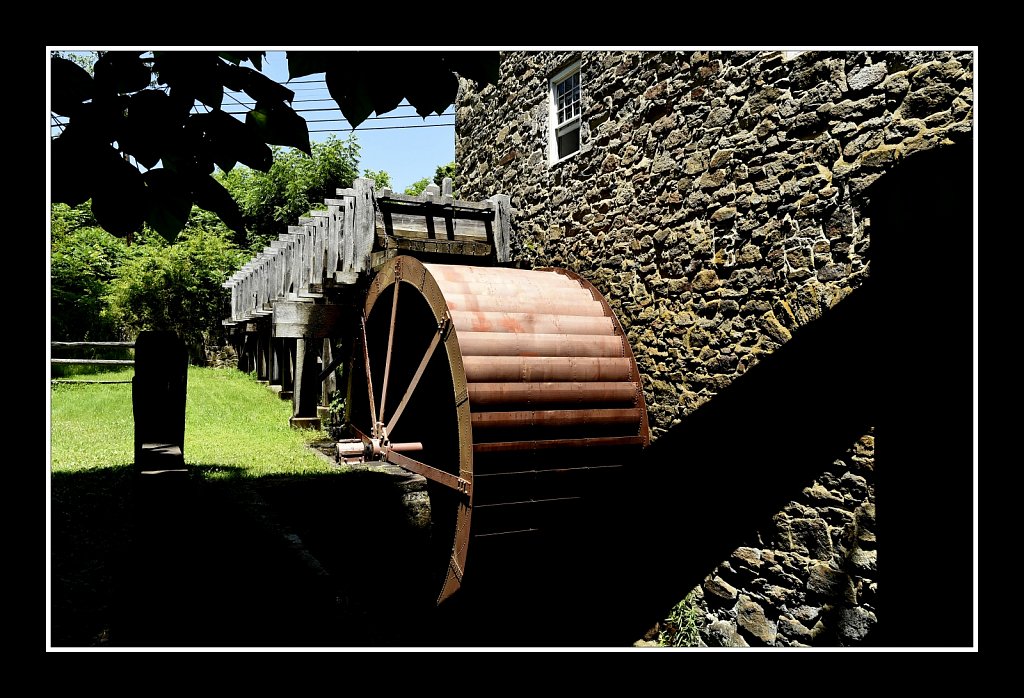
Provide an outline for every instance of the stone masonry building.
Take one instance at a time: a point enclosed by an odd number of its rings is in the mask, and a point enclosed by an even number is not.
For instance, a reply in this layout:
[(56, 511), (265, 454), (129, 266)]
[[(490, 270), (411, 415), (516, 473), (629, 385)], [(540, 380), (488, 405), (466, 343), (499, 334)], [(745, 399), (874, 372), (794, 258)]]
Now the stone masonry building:
[[(460, 88), (456, 130), (457, 187), (462, 198), (477, 199), (499, 191), (512, 195), (514, 256), (523, 267), (565, 266), (591, 280), (610, 302), (629, 337), (640, 368), (656, 448), (736, 382), (859, 294), (870, 278), (892, 268), (909, 235), (881, 237), (884, 223), (896, 231), (903, 203), (938, 225), (950, 218), (942, 207), (971, 212), (970, 190), (938, 194), (941, 182), (969, 182), (974, 132), (974, 51), (728, 52), (683, 51), (503, 52), (499, 82), (477, 91), (465, 80)], [(876, 423), (868, 423), (845, 442), (845, 450), (819, 463), (815, 472), (773, 504), (774, 515), (761, 516), (701, 571), (696, 588), (677, 588), (682, 610), (695, 609), (700, 642), (710, 645), (850, 645), (912, 641), (878, 634), (900, 609), (882, 604), (888, 589), (907, 583), (898, 575), (901, 547), (886, 548), (885, 506), (899, 507), (895, 480), (875, 519), (876, 485), (887, 476), (875, 467)], [(828, 364), (822, 375), (793, 377), (790, 385), (806, 397), (806, 412), (832, 409), (815, 399), (828, 391)], [(918, 161), (915, 192), (884, 190)], [(785, 469), (785, 459), (765, 448), (765, 468)], [(749, 421), (772, 412), (771, 401), (750, 408)], [(893, 539), (908, 536), (892, 518)], [(920, 644), (943, 644), (942, 639), (923, 636)], [(894, 550), (887, 577), (885, 550)], [(906, 314), (907, 334), (916, 314)], [(687, 453), (677, 455), (686, 473)], [(732, 425), (742, 435), (744, 418)], [(883, 212), (881, 202), (898, 202)]]

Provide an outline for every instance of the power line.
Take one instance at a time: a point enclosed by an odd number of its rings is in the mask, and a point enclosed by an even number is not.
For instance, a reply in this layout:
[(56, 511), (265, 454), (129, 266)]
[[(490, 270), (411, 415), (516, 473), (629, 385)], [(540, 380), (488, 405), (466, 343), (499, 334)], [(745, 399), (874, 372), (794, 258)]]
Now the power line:
[[(418, 114), (413, 115), (395, 116), (388, 116), (368, 117), (364, 121), (379, 120), (406, 119), (420, 118)], [(339, 121), (348, 121), (342, 117), (341, 119), (304, 119), (308, 123), (334, 122)], [(447, 112), (440, 114), (431, 114), (424, 118), (450, 116), (454, 116), (454, 112)]]
[[(358, 127), (349, 130), (356, 131), (383, 130), (411, 129), (420, 128), (445, 127), (448, 126), (455, 127), (455, 122), (450, 123), (396, 126), (374, 127)], [(309, 130), (308, 133), (335, 133), (346, 129), (319, 129), (317, 130)]]
[[(420, 124), (388, 126), (366, 127), (327, 129), (310, 129), (307, 133), (335, 133), (349, 131), (389, 130), (441, 127), (455, 127), (455, 122), (447, 123)], [(51, 128), (64, 125), (59, 123), (51, 124)], [(326, 122), (333, 121), (343, 121), (341, 120), (321, 120)]]

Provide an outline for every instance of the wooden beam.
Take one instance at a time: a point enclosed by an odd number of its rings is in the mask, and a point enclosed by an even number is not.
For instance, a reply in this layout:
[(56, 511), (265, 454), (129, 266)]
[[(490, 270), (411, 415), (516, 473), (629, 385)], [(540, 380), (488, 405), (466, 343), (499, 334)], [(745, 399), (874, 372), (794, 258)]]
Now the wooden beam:
[(510, 196), (502, 194), (489, 197), (495, 209), (495, 219), (493, 225), (493, 241), (496, 261), (500, 263), (511, 261), (510, 246), (511, 227), (510, 216)]
[(50, 358), (51, 363), (58, 364), (93, 365), (117, 365), (134, 366), (136, 361), (130, 360), (113, 360), (109, 359), (105, 360), (97, 359), (66, 359)]
[(120, 347), (128, 347), (133, 348), (136, 344), (133, 342), (117, 342), (113, 341), (107, 342), (74, 342), (54, 341), (50, 343), (52, 347), (111, 347), (115, 346)]
[(356, 192), (355, 201), (355, 221), (353, 233), (354, 256), (352, 270), (357, 272), (368, 271), (370, 267), (370, 257), (375, 235), (375, 209), (374, 186), (373, 180), (365, 178), (357, 178), (353, 184)]

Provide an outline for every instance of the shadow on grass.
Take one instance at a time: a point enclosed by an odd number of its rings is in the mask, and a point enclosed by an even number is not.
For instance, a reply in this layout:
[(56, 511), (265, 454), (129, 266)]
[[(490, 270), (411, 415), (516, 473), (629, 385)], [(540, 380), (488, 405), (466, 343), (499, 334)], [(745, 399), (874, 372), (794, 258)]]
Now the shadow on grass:
[(54, 646), (349, 646), (422, 644), (419, 617), (428, 607), (424, 602), (420, 551), (428, 531), (408, 516), (407, 493), (386, 473), (356, 472), (322, 476), (245, 478), (236, 469), (219, 465), (195, 466), (189, 474), (135, 475), (131, 466), (53, 474), (53, 611), (52, 642)]

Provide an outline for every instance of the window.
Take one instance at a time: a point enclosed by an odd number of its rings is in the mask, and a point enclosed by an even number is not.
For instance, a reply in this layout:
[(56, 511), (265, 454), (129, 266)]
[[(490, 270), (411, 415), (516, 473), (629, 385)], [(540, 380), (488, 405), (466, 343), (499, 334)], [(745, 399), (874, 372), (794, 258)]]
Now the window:
[(580, 63), (576, 62), (551, 79), (551, 127), (550, 159), (552, 164), (566, 158), (579, 150), (580, 146), (581, 102)]

